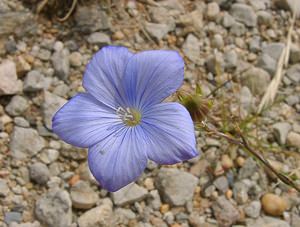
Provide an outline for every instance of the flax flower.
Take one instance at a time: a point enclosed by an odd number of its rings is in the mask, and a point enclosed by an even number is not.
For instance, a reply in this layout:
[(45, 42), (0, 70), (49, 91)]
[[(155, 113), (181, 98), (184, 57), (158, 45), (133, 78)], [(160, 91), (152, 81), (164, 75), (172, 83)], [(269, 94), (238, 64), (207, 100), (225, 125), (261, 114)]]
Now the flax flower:
[(160, 164), (175, 164), (194, 157), (198, 155), (194, 133), (194, 126), (189, 113), (181, 104), (161, 102), (177, 90), (183, 82), (184, 66), (183, 60), (176, 51), (160, 50), (145, 51), (135, 54), (123, 47), (107, 46), (96, 53), (88, 64), (83, 79), (83, 86), (87, 92), (77, 94), (58, 111), (53, 118), (53, 131), (64, 141), (78, 147), (88, 148), (88, 162), (90, 170), (101, 186), (109, 191), (116, 191), (137, 179), (146, 167), (148, 159)]

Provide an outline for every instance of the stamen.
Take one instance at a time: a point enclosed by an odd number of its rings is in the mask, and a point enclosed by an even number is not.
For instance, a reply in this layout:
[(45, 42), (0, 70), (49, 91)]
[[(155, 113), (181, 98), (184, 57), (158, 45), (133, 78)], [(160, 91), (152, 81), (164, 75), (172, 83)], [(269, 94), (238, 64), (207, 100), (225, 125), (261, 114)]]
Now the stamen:
[(131, 108), (127, 107), (125, 110), (123, 107), (118, 107), (116, 111), (117, 114), (127, 126), (135, 126), (139, 124), (141, 119), (141, 114), (138, 110)]

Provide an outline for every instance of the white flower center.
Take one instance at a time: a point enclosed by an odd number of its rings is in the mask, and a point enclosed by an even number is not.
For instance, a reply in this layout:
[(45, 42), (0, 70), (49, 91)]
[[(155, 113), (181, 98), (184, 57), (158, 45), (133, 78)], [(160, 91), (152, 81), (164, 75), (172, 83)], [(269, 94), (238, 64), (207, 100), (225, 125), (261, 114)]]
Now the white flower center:
[(116, 111), (117, 114), (127, 126), (135, 126), (139, 124), (141, 120), (141, 114), (138, 110), (131, 108), (127, 107), (125, 110), (123, 107), (118, 107), (118, 109)]

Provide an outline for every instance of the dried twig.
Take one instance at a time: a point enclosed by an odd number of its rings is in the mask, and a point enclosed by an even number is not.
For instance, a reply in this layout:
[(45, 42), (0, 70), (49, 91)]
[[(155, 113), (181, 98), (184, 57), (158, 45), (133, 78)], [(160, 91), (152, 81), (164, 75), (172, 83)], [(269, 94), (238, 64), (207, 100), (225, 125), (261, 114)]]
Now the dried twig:
[(39, 1), (36, 11), (38, 15), (44, 8), (46, 6), (48, 2), (48, 0), (44, 0), (40, 2)]
[(72, 3), (71, 7), (65, 16), (61, 18), (59, 17), (57, 17), (57, 20), (61, 22), (63, 22), (67, 20), (71, 15), (74, 11), (76, 7), (78, 0), (73, 0)]

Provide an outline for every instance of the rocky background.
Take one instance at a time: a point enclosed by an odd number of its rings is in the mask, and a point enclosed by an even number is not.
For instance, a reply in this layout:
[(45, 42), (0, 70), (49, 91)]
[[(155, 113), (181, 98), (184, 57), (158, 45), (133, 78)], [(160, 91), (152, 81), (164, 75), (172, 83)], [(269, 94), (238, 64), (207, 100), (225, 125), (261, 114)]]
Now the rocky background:
[(38, 15), (39, 0), (0, 0), (0, 227), (69, 227), (127, 226), (136, 227), (166, 226), (177, 227), (254, 226), (300, 227), (300, 197), (295, 190), (283, 184), (241, 148), (209, 136), (201, 131), (196, 131), (199, 151), (203, 152), (201, 157), (173, 166), (159, 166), (151, 162), (137, 182), (115, 193), (109, 193), (99, 187), (89, 172), (86, 161), (87, 151), (73, 147), (58, 139), (51, 131), (51, 118), (54, 112), (77, 92), (82, 91), (81, 80), (85, 66), (93, 54), (102, 46), (110, 44), (126, 46), (135, 51), (150, 49), (171, 49), (179, 51), (186, 61), (184, 86), (194, 88), (199, 83), (204, 97), (215, 90), (217, 86), (233, 78), (210, 97), (221, 112), (218, 116), (224, 126), (237, 122), (257, 150), (280, 172), (290, 177), (299, 184), (300, 172), (300, 24), (297, 19), (293, 30), (289, 65), (286, 69), (274, 104), (256, 117), (255, 112), (260, 101), (276, 71), (278, 59), (286, 43), (287, 35), (291, 22), (292, 1), (282, 0), (164, 0), (160, 1), (144, 0), (78, 1), (75, 11), (65, 22), (58, 22), (57, 17), (67, 12), (55, 4), (62, 1), (48, 0)]

